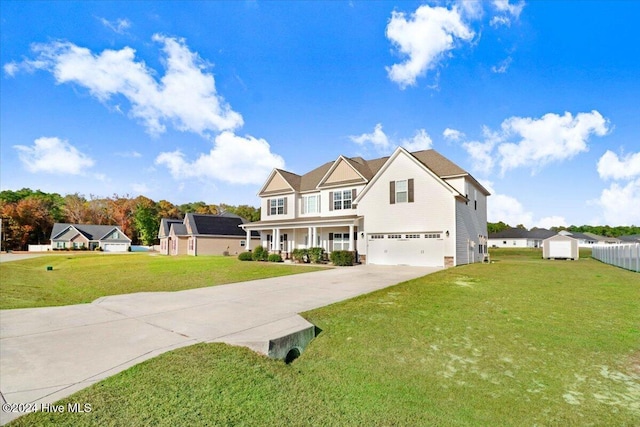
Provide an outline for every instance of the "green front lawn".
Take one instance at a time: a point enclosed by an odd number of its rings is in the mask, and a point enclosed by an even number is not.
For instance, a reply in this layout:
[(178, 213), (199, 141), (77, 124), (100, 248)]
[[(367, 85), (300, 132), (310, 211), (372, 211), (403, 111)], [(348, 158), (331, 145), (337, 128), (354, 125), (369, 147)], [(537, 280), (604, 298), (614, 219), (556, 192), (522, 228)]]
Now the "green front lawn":
[[(140, 292), (176, 291), (312, 271), (320, 267), (254, 262), (239, 262), (236, 257), (206, 256), (193, 257), (189, 256), (174, 257), (145, 254), (116, 254), (73, 253), (61, 255), (51, 255), (20, 261), (9, 262), (0, 264), (0, 309), (38, 307), (88, 303), (102, 296)], [(47, 265), (54, 268), (50, 271), (46, 270)]]
[(586, 258), (575, 261), (545, 261), (537, 251), (492, 250), (492, 264), (479, 264), (449, 269), (354, 299), (304, 314), (323, 331), (291, 366), (260, 356), (246, 349), (217, 344), (202, 344), (170, 352), (145, 362), (61, 401), (92, 404), (89, 414), (31, 414), (16, 421), (15, 425), (131, 425), (190, 426), (194, 425), (469, 426), (640, 426), (640, 275)]

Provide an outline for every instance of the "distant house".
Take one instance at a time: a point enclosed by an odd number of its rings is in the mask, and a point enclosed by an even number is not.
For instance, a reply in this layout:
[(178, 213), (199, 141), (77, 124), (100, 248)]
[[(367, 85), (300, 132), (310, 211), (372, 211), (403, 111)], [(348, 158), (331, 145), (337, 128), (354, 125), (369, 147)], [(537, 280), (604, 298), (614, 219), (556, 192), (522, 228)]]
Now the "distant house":
[(596, 240), (598, 245), (599, 244), (620, 244), (622, 241), (618, 238), (602, 236), (587, 232), (582, 234)]
[(559, 234), (571, 237), (577, 240), (580, 247), (591, 247), (596, 244), (598, 244), (598, 240), (595, 238), (586, 234), (577, 232), (572, 232), (564, 230), (557, 233)]
[(622, 243), (640, 243), (640, 234), (636, 234), (634, 235), (620, 236), (619, 239), (621, 242)]
[[(245, 223), (244, 219), (238, 216), (229, 214), (211, 215), (188, 213), (183, 220), (162, 218), (158, 234), (160, 242), (160, 253), (167, 255), (221, 255), (225, 254), (235, 255), (247, 249), (246, 234), (239, 226)], [(260, 234), (253, 232), (250, 238), (258, 243)]]
[(131, 239), (127, 237), (119, 226), (108, 225), (75, 224), (63, 223), (55, 223), (52, 230), (51, 237), (52, 250), (69, 249), (81, 249), (94, 250), (98, 247), (107, 252), (128, 252), (131, 245)]
[(541, 248), (543, 240), (557, 234), (556, 232), (541, 228), (535, 228), (528, 230), (521, 228), (510, 228), (496, 233), (489, 233), (488, 240), (488, 245), (491, 247), (510, 248)]

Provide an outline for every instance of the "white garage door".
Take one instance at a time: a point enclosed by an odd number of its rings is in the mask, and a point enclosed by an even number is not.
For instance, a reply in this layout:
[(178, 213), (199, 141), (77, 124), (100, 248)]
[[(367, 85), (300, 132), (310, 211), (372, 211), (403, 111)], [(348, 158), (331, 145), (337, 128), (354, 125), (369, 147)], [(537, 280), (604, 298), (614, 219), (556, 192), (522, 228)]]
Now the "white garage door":
[(572, 258), (571, 241), (549, 241), (549, 258)]
[(107, 243), (102, 246), (103, 250), (106, 252), (126, 252), (127, 250), (127, 244), (121, 243)]
[(409, 234), (404, 233), (400, 234), (372, 234), (368, 236), (367, 262), (371, 264), (386, 265), (434, 266), (444, 266), (444, 242), (441, 232), (431, 233)]

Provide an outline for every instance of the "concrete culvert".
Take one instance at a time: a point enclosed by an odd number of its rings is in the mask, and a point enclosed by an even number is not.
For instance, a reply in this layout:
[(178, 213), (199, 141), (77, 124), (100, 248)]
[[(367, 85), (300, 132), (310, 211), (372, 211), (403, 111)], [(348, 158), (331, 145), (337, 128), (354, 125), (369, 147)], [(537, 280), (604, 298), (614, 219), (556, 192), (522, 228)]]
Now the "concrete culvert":
[(290, 364), (291, 363), (300, 356), (301, 352), (299, 348), (295, 347), (291, 349), (290, 349), (286, 356), (284, 360), (286, 364)]

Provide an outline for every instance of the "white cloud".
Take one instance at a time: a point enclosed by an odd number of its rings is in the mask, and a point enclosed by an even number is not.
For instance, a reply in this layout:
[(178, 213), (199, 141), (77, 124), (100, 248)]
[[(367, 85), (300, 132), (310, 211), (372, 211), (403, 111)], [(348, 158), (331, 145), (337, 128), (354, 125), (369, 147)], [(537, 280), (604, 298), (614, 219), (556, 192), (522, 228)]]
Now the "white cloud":
[(473, 30), (463, 23), (461, 15), (455, 7), (451, 10), (441, 7), (431, 7), (427, 5), (422, 5), (407, 19), (405, 13), (393, 11), (385, 34), (401, 55), (409, 56), (406, 61), (386, 68), (389, 78), (403, 89), (416, 84), (416, 78), (424, 75), (427, 71), (435, 68), (444, 57), (446, 53), (454, 49), (458, 40), (469, 41), (475, 36)]
[(499, 12), (503, 12), (515, 18), (519, 18), (520, 15), (525, 5), (525, 1), (521, 1), (516, 4), (512, 4), (507, 0), (493, 0), (493, 5)]
[(361, 146), (365, 146), (370, 145), (374, 147), (376, 151), (381, 153), (385, 153), (389, 151), (391, 147), (391, 143), (389, 139), (382, 129), (382, 123), (377, 123), (372, 133), (365, 133), (358, 136), (350, 136), (349, 138), (354, 142)]
[(213, 149), (207, 154), (201, 154), (199, 158), (192, 162), (185, 161), (185, 155), (179, 151), (161, 153), (154, 162), (159, 165), (165, 165), (175, 179), (198, 178), (204, 179), (211, 178), (235, 184), (261, 184), (272, 168), (284, 168), (284, 159), (270, 151), (270, 147), (266, 140), (255, 138), (251, 136), (242, 137), (226, 130), (216, 137)]
[(630, 181), (625, 185), (621, 185), (617, 183), (612, 183), (610, 187), (603, 190), (599, 199), (594, 202), (602, 208), (604, 221), (610, 225), (640, 225), (640, 178)]
[(492, 67), (491, 70), (494, 73), (502, 74), (506, 72), (510, 65), (512, 61), (512, 59), (509, 55), (505, 60), (501, 61), (498, 65)]
[(640, 175), (640, 152), (636, 153), (630, 153), (620, 160), (619, 156), (608, 149), (605, 154), (599, 159), (597, 167), (599, 175), (602, 179), (613, 179), (615, 180), (630, 179)]
[(432, 149), (432, 140), (424, 129), (419, 129), (416, 133), (413, 138), (401, 141), (401, 145), (410, 152)]
[(549, 229), (552, 227), (557, 227), (562, 226), (566, 227), (569, 225), (566, 220), (563, 216), (547, 216), (549, 217), (544, 217), (540, 219), (536, 222), (535, 227)]
[(501, 221), (514, 227), (522, 223), (525, 227), (530, 228), (534, 222), (533, 219), (533, 214), (525, 209), (521, 203), (516, 198), (501, 194), (492, 194), (487, 204), (487, 217), (489, 222), (497, 222)]
[(11, 77), (15, 76), (15, 75), (19, 72), (20, 68), (19, 64), (14, 61), (7, 63), (3, 66), (5, 73)]
[(600, 113), (595, 110), (589, 113), (580, 113), (575, 116), (567, 112), (562, 116), (552, 113), (546, 114), (539, 119), (516, 117), (512, 117), (503, 121), (500, 132), (492, 132), (486, 126), (483, 130), (485, 137), (483, 142), (476, 141), (466, 142), (462, 145), (472, 158), (474, 164), (473, 169), (489, 173), (494, 165), (499, 163), (502, 176), (508, 170), (520, 167), (529, 167), (534, 172), (551, 162), (558, 162), (570, 159), (582, 152), (588, 151), (587, 142), (592, 135), (603, 136), (609, 132), (609, 123)]
[(522, 166), (528, 166), (535, 170), (553, 161), (560, 161), (569, 159), (582, 152), (588, 151), (587, 140), (593, 134), (603, 137), (609, 130), (607, 120), (596, 110), (589, 113), (580, 113), (573, 117), (568, 111), (562, 116), (557, 114), (549, 113), (538, 119), (515, 117), (509, 118), (502, 123), (502, 131), (506, 138), (513, 136), (521, 140), (515, 143), (509, 142), (500, 144), (498, 151), (501, 157), (500, 163), (502, 172)]
[(161, 44), (164, 54), (165, 74), (158, 81), (154, 70), (147, 67), (143, 61), (136, 61), (134, 48), (125, 47), (120, 50), (105, 50), (98, 54), (69, 42), (56, 42), (35, 45), (31, 48), (37, 53), (37, 60), (5, 65), (5, 72), (15, 74), (17, 69), (44, 69), (51, 72), (58, 83), (74, 83), (88, 89), (92, 95), (104, 103), (117, 95), (125, 97), (131, 104), (130, 115), (140, 120), (150, 133), (157, 134), (164, 132), (168, 123), (178, 130), (205, 135), (209, 133), (235, 129), (243, 124), (242, 116), (233, 110), (216, 91), (214, 76), (206, 70), (208, 66), (197, 53), (190, 51), (184, 40), (155, 34), (153, 40)]
[(457, 130), (449, 128), (447, 128), (443, 131), (443, 135), (445, 139), (456, 142), (459, 141), (465, 137), (464, 133), (461, 132)]
[(459, 10), (461, 15), (469, 19), (476, 20), (482, 18), (484, 13), (482, 1), (458, 0), (454, 2), (456, 7)]
[(60, 174), (81, 175), (94, 165), (94, 160), (81, 152), (67, 141), (56, 137), (42, 137), (35, 140), (33, 146), (14, 145), (14, 147), (18, 152), (19, 159), (27, 170), (32, 173), (44, 172), (45, 173)]
[(106, 27), (110, 29), (118, 34), (123, 34), (131, 27), (131, 23), (128, 19), (124, 19), (120, 18), (114, 21), (110, 21), (105, 18), (98, 18), (102, 24)]
[(493, 28), (502, 25), (509, 27), (511, 24), (511, 19), (518, 19), (525, 5), (525, 1), (521, 1), (516, 4), (512, 4), (507, 0), (494, 0), (493, 3), (494, 8), (501, 14), (495, 16), (491, 19), (490, 24)]
[(418, 129), (413, 137), (408, 139), (394, 140), (390, 138), (384, 133), (382, 123), (377, 123), (372, 133), (366, 133), (356, 136), (348, 136), (352, 141), (366, 149), (371, 146), (378, 154), (385, 155), (389, 154), (396, 146), (401, 146), (411, 152), (426, 150), (432, 148), (432, 140), (425, 129)]

